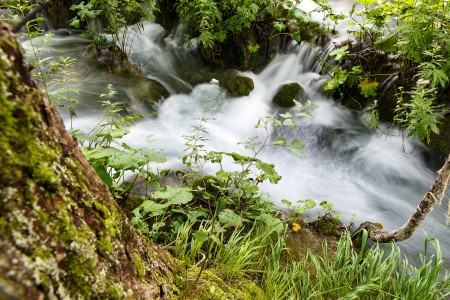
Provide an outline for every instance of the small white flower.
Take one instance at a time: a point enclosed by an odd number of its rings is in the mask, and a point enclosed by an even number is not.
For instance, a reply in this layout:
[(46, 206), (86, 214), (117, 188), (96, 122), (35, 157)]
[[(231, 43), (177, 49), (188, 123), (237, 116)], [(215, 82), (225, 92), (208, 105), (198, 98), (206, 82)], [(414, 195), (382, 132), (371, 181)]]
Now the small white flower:
[(422, 78), (419, 78), (416, 83), (418, 85), (428, 85), (430, 81)]
[(218, 80), (214, 78), (212, 78), (210, 82), (210, 84), (217, 85), (219, 85), (219, 80)]
[(108, 84), (107, 87), (108, 89), (112, 89), (112, 84)]

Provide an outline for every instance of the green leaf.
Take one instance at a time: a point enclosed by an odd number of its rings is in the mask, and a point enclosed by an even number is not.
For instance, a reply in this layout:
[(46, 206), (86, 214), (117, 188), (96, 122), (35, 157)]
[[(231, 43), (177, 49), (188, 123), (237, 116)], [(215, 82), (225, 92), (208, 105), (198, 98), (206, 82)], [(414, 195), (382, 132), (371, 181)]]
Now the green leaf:
[(92, 166), (95, 170), (104, 183), (111, 187), (113, 186), (113, 181), (106, 169), (106, 166), (102, 164), (94, 162), (93, 164), (92, 162)]
[(293, 39), (297, 42), (300, 43), (302, 39), (301, 37), (301, 33), (297, 31), (293, 33), (292, 34)]
[(76, 28), (80, 28), (80, 20), (78, 18), (74, 18), (70, 21), (69, 26)]
[(274, 27), (277, 32), (283, 32), (285, 30), (286, 26), (285, 24), (277, 21), (274, 21), (273, 24)]
[(348, 52), (348, 45), (346, 45), (344, 46), (339, 48), (332, 51), (331, 51), (329, 56), (333, 59), (340, 62), (345, 56)]
[(223, 170), (218, 170), (220, 171), (216, 172), (216, 177), (220, 180), (225, 182), (228, 181), (229, 177), (229, 173)]
[(358, 65), (357, 66), (353, 66), (352, 68), (352, 72), (356, 75), (358, 75), (362, 74), (363, 70), (362, 71), (362, 66)]
[(91, 161), (99, 160), (103, 158), (107, 158), (111, 157), (121, 151), (115, 148), (111, 147), (98, 147), (90, 149), (82, 147), (82, 151), (83, 153), (86, 158)]
[(287, 149), (296, 155), (302, 157), (303, 155), (304, 154), (300, 151), (299, 150), (298, 148), (287, 146), (286, 149)]
[(257, 160), (253, 158), (248, 156), (244, 156), (239, 154), (235, 152), (231, 152), (233, 153), (225, 153), (225, 155), (232, 157), (235, 162), (240, 164), (243, 165), (254, 161)]
[(336, 68), (334, 68), (333, 71), (334, 71), (334, 75), (332, 79), (328, 80), (325, 84), (324, 90), (334, 90), (336, 89), (347, 80), (348, 74), (347, 70), (343, 70)]
[(300, 9), (296, 9), (294, 12), (294, 16), (299, 23), (306, 23), (311, 22), (311, 18), (310, 14)]
[(209, 236), (206, 232), (202, 231), (197, 231), (193, 233), (193, 237), (197, 240), (203, 243), (204, 242), (208, 240)]
[(309, 210), (314, 208), (315, 206), (316, 208), (316, 202), (310, 199), (305, 199), (307, 200), (299, 200), (296, 202), (303, 204), (306, 209)]
[(291, 145), (290, 145), (292, 148), (301, 149), (305, 147), (305, 144), (299, 139), (294, 139), (291, 141)]
[(328, 211), (332, 211), (334, 207), (335, 206), (331, 203), (326, 202), (328, 201), (323, 201), (319, 204), (324, 210)]
[(219, 216), (219, 220), (223, 225), (224, 223), (225, 228), (230, 227), (239, 227), (243, 226), (243, 222), (246, 221), (245, 219), (234, 212), (233, 210), (229, 209), (224, 209), (220, 212)]
[(260, 161), (256, 163), (256, 168), (264, 172), (265, 173), (262, 178), (263, 180), (268, 179), (272, 183), (278, 183), (278, 181), (282, 178), (275, 170), (275, 168), (273, 164), (270, 164)]
[(166, 212), (168, 205), (166, 204), (160, 204), (155, 202), (151, 200), (145, 200), (140, 206), (140, 207), (143, 211), (146, 214), (150, 214), (152, 217), (161, 215), (162, 214)]
[(167, 186), (165, 191), (158, 191), (153, 193), (152, 196), (153, 197), (157, 199), (162, 199), (167, 200), (166, 204), (169, 205), (180, 205), (189, 203), (193, 198), (193, 196), (189, 188), (173, 188), (169, 186)]
[(113, 138), (114, 139), (118, 139), (123, 137), (129, 133), (129, 130), (127, 129), (112, 129), (110, 130), (103, 130), (96, 134), (99, 137), (105, 136), (109, 136)]
[(155, 163), (163, 163), (167, 161), (167, 159), (163, 156), (156, 153), (155, 152), (153, 149), (145, 148), (140, 148), (136, 149), (132, 148), (125, 144), (121, 144), (124, 148), (132, 150), (139, 154), (140, 154), (146, 158), (146, 163), (154, 162)]
[(381, 38), (376, 41), (375, 40), (374, 47), (375, 49), (383, 51), (388, 53), (391, 52), (395, 52), (397, 51), (396, 42), (396, 34), (394, 33), (389, 35), (388, 35)]
[(273, 215), (267, 214), (262, 214), (256, 219), (265, 223), (266, 226), (273, 232), (281, 232), (284, 228), (284, 226), (281, 220), (272, 216)]
[(300, 127), (291, 119), (286, 119), (283, 121), (283, 125), (294, 128)]
[(282, 146), (286, 145), (286, 139), (282, 137), (275, 139), (273, 143), (275, 145), (282, 145)]
[(242, 187), (243, 190), (249, 194), (253, 194), (259, 191), (259, 189), (257, 185), (246, 185)]
[(283, 118), (291, 118), (294, 116), (289, 112), (284, 113), (286, 114), (281, 114), (280, 112), (280, 116)]
[(158, 231), (161, 227), (165, 226), (165, 222), (157, 222), (152, 225), (152, 230), (154, 231)]
[(289, 207), (292, 206), (292, 202), (290, 202), (290, 201), (286, 199), (282, 199), (281, 202), (283, 204)]
[(365, 5), (370, 5), (374, 3), (376, 3), (379, 1), (377, 0), (359, 0), (357, 1)]
[(303, 206), (294, 206), (294, 210), (297, 214), (301, 214), (300, 215), (305, 213), (307, 209)]
[(199, 219), (200, 218), (205, 218), (209, 215), (208, 214), (202, 211), (199, 211), (195, 210), (193, 211), (188, 211), (187, 214), (189, 220), (191, 221), (195, 221)]
[(132, 153), (125, 151), (116, 149), (119, 150), (113, 155), (112, 155), (108, 161), (108, 165), (114, 169), (123, 171), (128, 170), (135, 171), (140, 164), (141, 158), (132, 154)]
[(376, 81), (369, 81), (369, 79), (370, 78), (366, 77), (359, 83), (358, 87), (359, 86), (361, 90), (361, 94), (362, 94), (366, 97), (376, 96), (377, 94), (377, 89), (379, 85), (380, 84)]

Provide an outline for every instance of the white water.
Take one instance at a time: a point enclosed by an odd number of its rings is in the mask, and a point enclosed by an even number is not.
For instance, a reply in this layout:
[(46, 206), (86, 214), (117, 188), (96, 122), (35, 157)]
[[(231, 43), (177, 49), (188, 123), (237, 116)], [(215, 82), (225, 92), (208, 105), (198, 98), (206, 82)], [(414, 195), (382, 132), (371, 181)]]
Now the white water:
[[(281, 148), (269, 148), (263, 151), (260, 158), (275, 165), (277, 170), (283, 178), (278, 185), (263, 184), (263, 188), (281, 208), (281, 199), (296, 200), (310, 198), (318, 202), (326, 200), (332, 203), (345, 222), (358, 224), (367, 220), (383, 223), (386, 230), (397, 228), (406, 221), (434, 179), (440, 162), (436, 159), (418, 142), (396, 136), (388, 136), (370, 131), (364, 123), (360, 112), (349, 110), (324, 97), (319, 91), (324, 80), (320, 75), (312, 71), (315, 67), (315, 51), (305, 45), (295, 48), (288, 54), (279, 54), (260, 74), (244, 73), (254, 80), (255, 88), (248, 97), (228, 98), (219, 87), (206, 83), (192, 87), (180, 74), (179, 70), (192, 68), (194, 74), (200, 67), (192, 55), (192, 50), (184, 48), (176, 37), (164, 38), (161, 26), (146, 23), (144, 32), (136, 38), (131, 53), (135, 63), (141, 66), (143, 61), (148, 61), (144, 68), (150, 78), (160, 82), (172, 95), (154, 107), (158, 113), (138, 123), (124, 140), (131, 146), (148, 147), (147, 136), (153, 135), (152, 147), (164, 149), (163, 153), (168, 159), (166, 167), (177, 169), (182, 167), (179, 158), (183, 155), (184, 143), (183, 135), (192, 135), (192, 126), (199, 124), (194, 119), (203, 116), (205, 109), (220, 111), (205, 113), (210, 119), (206, 125), (209, 131), (207, 150), (231, 151), (246, 153), (244, 147), (237, 144), (255, 136), (262, 136), (262, 132), (254, 127), (257, 121), (267, 115), (277, 115), (280, 111), (270, 103), (280, 83), (297, 82), (303, 86), (311, 101), (320, 106), (313, 111), (313, 118), (299, 120), (301, 127), (297, 129), (283, 129), (279, 134), (289, 138), (301, 138), (307, 145), (301, 158)], [(74, 128), (89, 131), (103, 114), (94, 100), (100, 93), (105, 93), (107, 84), (112, 84), (126, 96), (131, 95), (125, 83), (134, 85), (126, 75), (121, 76), (92, 70), (90, 74), (84, 74), (74, 86), (82, 90), (82, 104), (76, 110), (78, 115), (73, 122)], [(410, 256), (423, 251), (423, 234), (439, 238), (446, 260), (450, 261), (448, 230), (444, 225), (444, 207), (436, 209), (413, 238), (400, 244)], [(78, 43), (78, 49), (73, 45), (74, 37), (62, 37), (57, 47), (62, 48), (65, 42), (70, 43), (72, 53), (85, 48), (86, 44)], [(205, 172), (214, 172), (213, 166), (206, 166)], [(231, 163), (226, 163), (226, 168), (235, 168)], [(67, 115), (64, 120), (69, 124)]]

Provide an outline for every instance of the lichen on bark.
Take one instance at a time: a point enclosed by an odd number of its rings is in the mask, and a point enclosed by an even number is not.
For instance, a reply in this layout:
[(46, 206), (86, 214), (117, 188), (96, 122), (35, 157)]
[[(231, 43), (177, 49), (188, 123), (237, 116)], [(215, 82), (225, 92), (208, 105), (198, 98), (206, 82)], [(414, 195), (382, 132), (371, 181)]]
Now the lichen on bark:
[[(84, 158), (72, 137), (65, 129), (61, 119), (53, 106), (31, 76), (15, 37), (6, 25), (0, 22), (0, 147), (0, 164), (3, 170), (0, 174), (0, 299), (82, 299), (86, 298), (101, 299), (140, 299), (169, 298), (173, 283), (172, 274), (177, 265), (171, 257), (136, 231), (114, 201), (110, 192)], [(137, 255), (147, 268), (138, 270), (135, 262)]]

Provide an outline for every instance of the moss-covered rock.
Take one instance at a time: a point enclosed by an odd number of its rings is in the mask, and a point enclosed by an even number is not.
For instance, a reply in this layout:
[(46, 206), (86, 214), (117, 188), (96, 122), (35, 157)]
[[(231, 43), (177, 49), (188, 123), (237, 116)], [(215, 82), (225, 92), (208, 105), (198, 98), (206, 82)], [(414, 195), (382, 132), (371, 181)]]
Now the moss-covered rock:
[(220, 270), (217, 271), (212, 269), (203, 270), (197, 282), (195, 281), (200, 273), (200, 268), (193, 266), (185, 273), (188, 277), (178, 277), (178, 287), (180, 290), (177, 299), (194, 300), (212, 299), (223, 300), (233, 299), (240, 300), (253, 300), (266, 299), (263, 292), (250, 278), (228, 279), (223, 279), (227, 277), (219, 274)]
[(244, 76), (237, 75), (236, 73), (232, 72), (227, 72), (224, 77), (223, 81), (221, 85), (228, 90), (231, 95), (236, 96), (248, 96), (250, 93), (254, 88), (254, 83), (252, 79), (248, 77)]
[(304, 91), (300, 84), (296, 83), (297, 82), (293, 82), (291, 83), (285, 84), (281, 86), (280, 87), (276, 93), (273, 99), (273, 103), (281, 107), (290, 107), (294, 106), (294, 100), (301, 101), (304, 96)]
[(430, 143), (428, 143), (428, 146), (432, 149), (440, 153), (445, 155), (450, 154), (450, 115), (446, 115), (443, 120), (440, 120), (441, 122), (438, 127), (440, 131), (439, 135), (432, 133), (430, 139)]
[[(313, 221), (308, 221), (302, 218), (298, 218), (290, 223), (290, 230), (287, 231), (286, 240), (286, 245), (289, 250), (290, 258), (297, 261), (302, 261), (307, 255), (308, 251), (317, 256), (326, 255), (334, 256), (341, 233), (339, 229), (340, 223), (336, 218), (328, 224), (328, 217), (325, 222), (319, 221), (318, 225), (317, 221), (320, 219)], [(324, 255), (323, 251), (324, 243), (327, 243), (329, 253)]]

